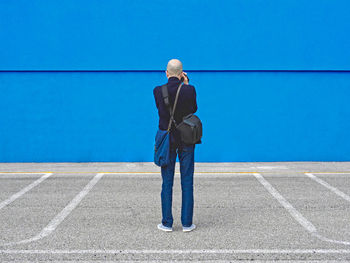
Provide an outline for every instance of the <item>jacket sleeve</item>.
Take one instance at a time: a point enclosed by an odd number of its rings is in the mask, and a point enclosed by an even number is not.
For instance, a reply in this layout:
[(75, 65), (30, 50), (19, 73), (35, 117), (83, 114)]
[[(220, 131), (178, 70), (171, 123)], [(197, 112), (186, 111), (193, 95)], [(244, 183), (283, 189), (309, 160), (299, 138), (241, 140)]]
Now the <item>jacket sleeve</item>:
[(156, 93), (156, 88), (153, 89), (154, 100), (155, 98), (156, 107), (159, 108), (159, 106)]
[(196, 91), (194, 87), (193, 88), (193, 112), (194, 114), (197, 110), (198, 109), (196, 99)]

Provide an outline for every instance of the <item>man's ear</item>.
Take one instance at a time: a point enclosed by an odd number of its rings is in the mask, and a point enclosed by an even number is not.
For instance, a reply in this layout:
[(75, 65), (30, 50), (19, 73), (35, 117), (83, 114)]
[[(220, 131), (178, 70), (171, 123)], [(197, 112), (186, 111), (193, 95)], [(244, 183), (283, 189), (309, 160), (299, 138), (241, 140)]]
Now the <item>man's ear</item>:
[(167, 70), (165, 71), (167, 78), (169, 78), (169, 74)]

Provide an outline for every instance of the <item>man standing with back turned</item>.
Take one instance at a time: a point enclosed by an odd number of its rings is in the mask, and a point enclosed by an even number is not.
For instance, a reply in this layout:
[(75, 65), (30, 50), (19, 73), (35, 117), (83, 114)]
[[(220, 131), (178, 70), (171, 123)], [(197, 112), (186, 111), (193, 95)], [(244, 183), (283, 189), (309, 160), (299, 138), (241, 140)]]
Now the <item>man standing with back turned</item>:
[[(172, 211), (172, 196), (174, 176), (175, 166), (177, 155), (179, 155), (181, 179), (182, 199), (181, 220), (184, 232), (192, 231), (196, 226), (192, 223), (194, 202), (193, 191), (194, 157), (194, 153), (195, 145), (187, 145), (182, 142), (179, 132), (175, 129), (175, 125), (173, 122), (170, 131), (170, 164), (161, 168), (162, 182), (161, 200), (162, 210), (162, 223), (158, 225), (158, 229), (165, 231), (172, 231), (173, 220)], [(186, 115), (197, 112), (196, 93), (194, 86), (190, 85), (187, 75), (183, 70), (182, 64), (178, 59), (173, 59), (168, 62), (166, 73), (168, 80), (167, 86), (169, 97), (169, 105), (173, 108), (177, 90), (183, 81), (183, 85), (180, 90), (174, 116), (175, 123), (179, 124)], [(153, 91), (154, 96), (159, 116), (159, 129), (167, 131), (170, 118), (170, 113), (164, 101), (161, 86), (157, 86)]]

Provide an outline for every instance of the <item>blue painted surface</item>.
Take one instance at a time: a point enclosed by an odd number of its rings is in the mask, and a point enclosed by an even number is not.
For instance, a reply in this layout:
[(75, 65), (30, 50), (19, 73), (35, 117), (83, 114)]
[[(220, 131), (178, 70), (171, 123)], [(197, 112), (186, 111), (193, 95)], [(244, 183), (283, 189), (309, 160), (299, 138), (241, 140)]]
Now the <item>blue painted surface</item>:
[[(0, 158), (1, 162), (23, 161), (46, 162), (75, 161), (153, 161), (153, 146), (158, 120), (152, 90), (155, 85), (166, 81), (164, 73), (125, 73), (0, 73), (0, 82), (2, 94), (2, 102), (0, 106)], [(197, 147), (196, 160), (213, 162), (226, 161), (337, 161), (350, 159), (349, 121), (350, 111), (348, 100), (350, 93), (350, 73), (235, 73), (206, 73), (190, 73), (191, 80), (197, 87), (199, 109), (197, 114), (202, 118), (204, 127), (203, 144)], [(223, 128), (224, 122), (228, 128)]]
[(0, 1), (0, 69), (78, 69), (116, 70), (134, 69), (161, 70), (170, 57), (181, 57), (187, 69), (218, 69), (222, 70), (229, 69), (350, 69), (350, 21), (349, 16), (350, 4), (348, 0), (220, 0), (214, 2), (207, 0), (134, 0), (130, 1), (124, 0), (51, 0), (17, 0), (15, 1)]
[[(35, 0), (31, 1), (19, 0), (15, 1), (0, 1), (0, 72), (0, 95), (0, 162), (152, 161), (154, 140), (158, 118), (152, 91), (154, 87), (167, 81), (163, 72), (169, 58), (178, 57), (184, 62), (185, 69), (197, 72), (189, 72), (191, 81), (197, 88), (199, 112), (204, 126), (203, 144), (197, 146), (196, 161), (220, 162), (227, 161), (350, 161), (350, 106), (348, 102), (350, 95), (350, 21), (348, 17), (350, 6), (348, 0), (283, 0), (221, 0), (215, 2), (199, 0), (179, 0), (176, 7), (171, 0), (133, 1), (64, 0), (58, 1)], [(323, 70), (323, 72), (295, 72), (294, 70)], [(41, 71), (67, 70), (72, 72), (43, 72)], [(96, 70), (102, 72), (81, 72), (85, 70)]]

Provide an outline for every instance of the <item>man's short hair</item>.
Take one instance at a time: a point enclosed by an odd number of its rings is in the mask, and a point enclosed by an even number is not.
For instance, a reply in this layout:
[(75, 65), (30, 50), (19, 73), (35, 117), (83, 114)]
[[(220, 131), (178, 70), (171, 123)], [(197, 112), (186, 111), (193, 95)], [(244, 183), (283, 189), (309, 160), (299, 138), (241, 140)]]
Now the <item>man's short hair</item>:
[(172, 76), (178, 76), (182, 73), (183, 69), (182, 62), (180, 60), (176, 59), (172, 59), (168, 62), (167, 66), (167, 70), (169, 75)]

